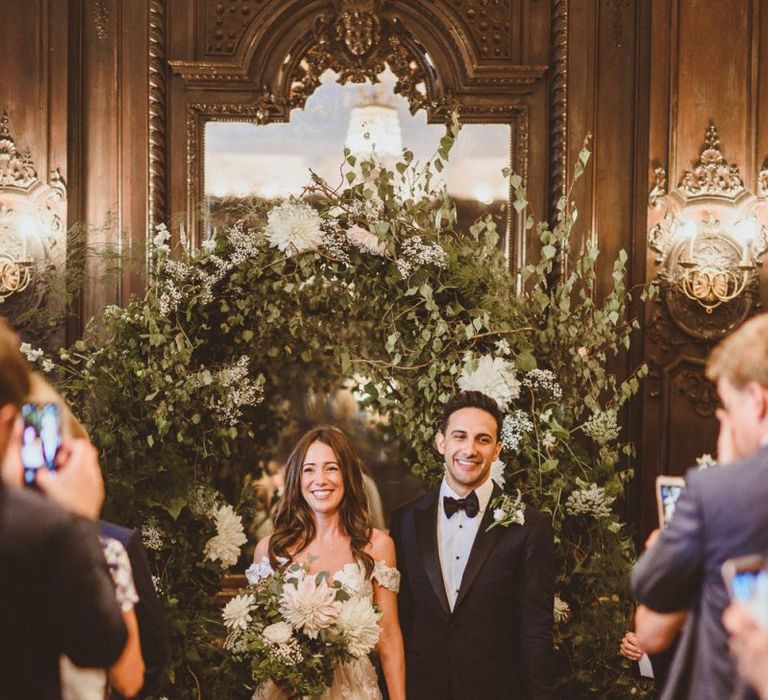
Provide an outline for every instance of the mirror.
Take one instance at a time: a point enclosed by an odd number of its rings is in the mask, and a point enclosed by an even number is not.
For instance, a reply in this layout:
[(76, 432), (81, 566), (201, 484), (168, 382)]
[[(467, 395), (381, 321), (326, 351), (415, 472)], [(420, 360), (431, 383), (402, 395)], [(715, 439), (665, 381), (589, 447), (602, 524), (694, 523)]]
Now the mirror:
[[(377, 154), (384, 161), (396, 162), (405, 146), (413, 152), (416, 160), (423, 163), (434, 156), (445, 130), (443, 124), (428, 124), (424, 109), (411, 115), (408, 100), (395, 93), (397, 77), (388, 68), (378, 76), (380, 82), (374, 85), (369, 82), (340, 84), (336, 73), (329, 69), (323, 74), (320, 85), (308, 99), (304, 108), (292, 110), (289, 122), (262, 124), (228, 121), (208, 121), (205, 126), (204, 171), (205, 214), (214, 214), (225, 204), (232, 210), (233, 200), (254, 197), (271, 200), (299, 194), (310, 182), (310, 168), (334, 186), (341, 182), (341, 166), (345, 145), (354, 153), (369, 153), (373, 143)], [(491, 213), (503, 241), (509, 237), (509, 186), (501, 171), (510, 165), (511, 129), (509, 124), (465, 124), (452, 151), (449, 165), (436, 182), (436, 187), (445, 182), (449, 195), (457, 202), (458, 228), (465, 230), (478, 218)]]

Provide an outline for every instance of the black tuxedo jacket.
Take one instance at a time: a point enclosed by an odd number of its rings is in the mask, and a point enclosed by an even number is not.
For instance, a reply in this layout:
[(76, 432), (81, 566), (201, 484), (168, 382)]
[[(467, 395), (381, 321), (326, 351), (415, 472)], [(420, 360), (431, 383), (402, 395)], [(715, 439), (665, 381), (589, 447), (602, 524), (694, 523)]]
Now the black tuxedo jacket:
[[(552, 529), (548, 517), (530, 507), (525, 508), (525, 525), (498, 526), (486, 532), (493, 520), (490, 507), (486, 509), (469, 557), (454, 610), (450, 610), (443, 581), (437, 541), (438, 488), (393, 512), (391, 532), (397, 551), (397, 564), (402, 576), (399, 610), (405, 645), (407, 693), (408, 700), (549, 700), (555, 697), (552, 646), (554, 585), (554, 550)], [(494, 484), (492, 499), (500, 493), (499, 487)]]
[[(137, 532), (105, 521), (99, 521), (99, 531), (101, 535), (120, 541), (126, 549), (130, 560), (134, 581), (139, 599), (135, 609), (139, 630), (142, 655), (145, 663), (145, 675), (144, 684), (140, 693), (137, 697), (142, 698), (155, 692), (159, 688), (163, 670), (169, 658), (169, 643), (167, 626), (162, 606), (156, 594), (146, 553)], [(121, 700), (122, 696), (115, 691), (111, 690), (110, 700)]]
[(28, 490), (0, 486), (0, 699), (5, 700), (57, 700), (61, 697), (59, 678), (59, 656), (66, 653), (77, 665), (93, 667), (107, 667), (116, 661), (126, 642), (126, 632), (112, 581), (97, 535), (95, 523), (74, 516), (50, 501)]

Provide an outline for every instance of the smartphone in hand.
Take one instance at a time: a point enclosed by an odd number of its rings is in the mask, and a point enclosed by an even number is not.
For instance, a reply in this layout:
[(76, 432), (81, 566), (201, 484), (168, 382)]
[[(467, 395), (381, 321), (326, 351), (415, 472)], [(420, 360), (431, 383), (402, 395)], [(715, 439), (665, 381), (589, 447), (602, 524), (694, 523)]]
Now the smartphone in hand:
[(731, 599), (741, 603), (753, 616), (761, 626), (768, 628), (768, 559), (765, 555), (756, 554), (726, 560), (722, 567), (722, 574)]
[(62, 426), (61, 411), (59, 405), (54, 403), (27, 403), (22, 408), (23, 428), (21, 454), (23, 469), (23, 481), (26, 486), (35, 486), (37, 471), (43, 467), (54, 471), (56, 467), (55, 459), (62, 442)]
[(656, 477), (656, 495), (659, 519), (659, 526), (664, 527), (671, 519), (674, 513), (677, 502), (685, 488), (685, 480), (681, 477), (662, 475)]

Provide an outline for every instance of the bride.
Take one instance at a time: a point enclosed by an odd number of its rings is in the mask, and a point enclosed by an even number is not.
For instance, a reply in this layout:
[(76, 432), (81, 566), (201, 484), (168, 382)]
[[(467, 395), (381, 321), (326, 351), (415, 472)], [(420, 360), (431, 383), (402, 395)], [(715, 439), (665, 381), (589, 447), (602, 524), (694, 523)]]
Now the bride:
[[(395, 550), (393, 541), (385, 532), (372, 528), (363, 483), (361, 465), (343, 432), (336, 427), (324, 426), (309, 431), (299, 441), (287, 461), (284, 491), (273, 516), (274, 533), (258, 542), (254, 557), (255, 565), (275, 570), (289, 562), (300, 562), (312, 573), (327, 571), (354, 595), (370, 597), (382, 613), (380, 637), (377, 646), (390, 700), (405, 700), (405, 670), (403, 644), (397, 613), (397, 594), (400, 576), (395, 566)], [(321, 700), (381, 700), (376, 672), (368, 657), (337, 666), (332, 686), (321, 696)], [(270, 681), (257, 689), (253, 700), (281, 700), (287, 696), (278, 685)]]

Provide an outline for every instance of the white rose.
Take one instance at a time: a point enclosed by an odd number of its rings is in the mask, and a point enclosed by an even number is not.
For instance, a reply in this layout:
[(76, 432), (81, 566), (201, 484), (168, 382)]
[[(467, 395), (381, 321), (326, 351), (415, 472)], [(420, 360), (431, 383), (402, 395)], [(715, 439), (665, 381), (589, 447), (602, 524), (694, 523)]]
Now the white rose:
[(291, 637), (293, 632), (291, 626), (284, 622), (277, 622), (265, 627), (263, 631), (264, 638), (271, 643), (276, 644), (285, 644)]
[(503, 509), (499, 508), (495, 509), (493, 513), (493, 517), (494, 521), (498, 522), (502, 520), (505, 516), (505, 513)]

